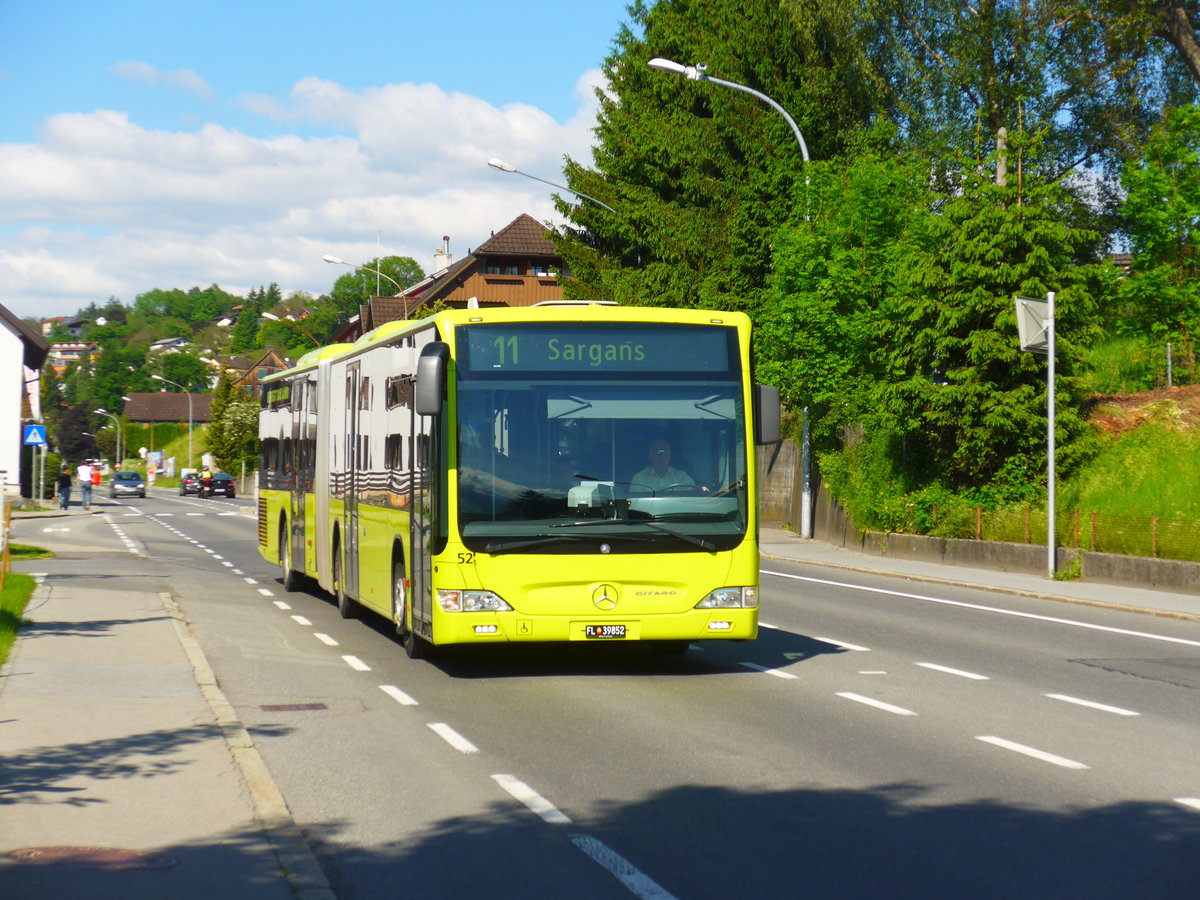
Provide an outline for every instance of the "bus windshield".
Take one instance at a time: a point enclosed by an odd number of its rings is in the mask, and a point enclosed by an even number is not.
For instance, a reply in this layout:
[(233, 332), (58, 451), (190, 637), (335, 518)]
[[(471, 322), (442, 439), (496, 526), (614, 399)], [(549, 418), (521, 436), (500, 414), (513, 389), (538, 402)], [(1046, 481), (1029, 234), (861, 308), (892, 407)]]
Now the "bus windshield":
[[(728, 328), (687, 326), (642, 327), (640, 335), (594, 334), (594, 326), (583, 326), (576, 335), (561, 327), (555, 331), (558, 346), (576, 348), (577, 363), (555, 359), (551, 366), (537, 356), (536, 334), (520, 333), (518, 343), (507, 332), (498, 342), (491, 326), (474, 326), (482, 331), (466, 346), (490, 351), (459, 354), (457, 398), (457, 524), (464, 543), (476, 551), (579, 552), (578, 541), (617, 542), (623, 553), (729, 549), (742, 541), (748, 520), (746, 425), (738, 356)], [(591, 346), (625, 347), (634, 348), (611, 365), (593, 366)], [(501, 360), (490, 350), (499, 346), (506, 355)]]

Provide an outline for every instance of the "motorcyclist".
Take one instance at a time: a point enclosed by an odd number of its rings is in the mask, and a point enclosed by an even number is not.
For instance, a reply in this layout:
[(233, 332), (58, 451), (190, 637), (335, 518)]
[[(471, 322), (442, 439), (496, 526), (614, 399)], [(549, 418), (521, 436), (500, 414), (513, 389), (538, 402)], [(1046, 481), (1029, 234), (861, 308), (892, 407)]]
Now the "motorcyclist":
[(213, 474), (209, 466), (205, 466), (200, 475), (200, 488), (199, 492), (201, 496), (211, 496), (213, 484)]

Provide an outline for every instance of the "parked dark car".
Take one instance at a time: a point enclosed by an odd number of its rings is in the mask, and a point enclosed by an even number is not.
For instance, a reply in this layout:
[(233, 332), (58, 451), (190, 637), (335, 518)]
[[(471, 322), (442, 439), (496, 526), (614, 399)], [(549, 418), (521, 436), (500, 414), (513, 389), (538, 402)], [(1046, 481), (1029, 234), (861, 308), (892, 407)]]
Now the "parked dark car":
[(199, 477), (197, 473), (192, 472), (182, 476), (180, 480), (179, 494), (184, 495), (188, 494), (199, 493), (200, 485)]
[(137, 471), (117, 471), (110, 480), (110, 498), (116, 498), (122, 496), (135, 496), (143, 498), (146, 496), (146, 484), (144, 479)]
[(217, 494), (221, 494), (230, 498), (234, 498), (236, 492), (235, 483), (232, 477), (225, 473), (216, 473), (212, 476), (211, 485), (208, 489), (210, 495)]

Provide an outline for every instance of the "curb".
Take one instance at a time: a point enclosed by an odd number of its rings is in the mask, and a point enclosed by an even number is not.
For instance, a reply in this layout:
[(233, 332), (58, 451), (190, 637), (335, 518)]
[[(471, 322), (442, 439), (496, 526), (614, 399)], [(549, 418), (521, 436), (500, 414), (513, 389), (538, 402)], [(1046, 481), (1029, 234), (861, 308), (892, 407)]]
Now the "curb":
[(183, 611), (171, 593), (159, 593), (160, 598), (174, 625), (177, 637), (192, 666), (196, 682), (209, 707), (248, 789), (258, 819), (279, 863), (281, 872), (297, 898), (301, 900), (337, 900), (311, 847), (293, 818), (279, 789), (247, 731), (218, 685), (217, 680), (198, 642), (193, 636)]
[(760, 551), (760, 558), (776, 561), (812, 565), (864, 574), (887, 575), (906, 578), (917, 582), (948, 585), (968, 589), (980, 589), (1008, 595), (1042, 599), (1095, 608), (1200, 623), (1200, 615), (1182, 612), (1077, 598), (1043, 592), (1025, 590), (995, 585), (986, 585), (940, 577), (907, 573), (889, 572), (874, 568), (785, 556)]

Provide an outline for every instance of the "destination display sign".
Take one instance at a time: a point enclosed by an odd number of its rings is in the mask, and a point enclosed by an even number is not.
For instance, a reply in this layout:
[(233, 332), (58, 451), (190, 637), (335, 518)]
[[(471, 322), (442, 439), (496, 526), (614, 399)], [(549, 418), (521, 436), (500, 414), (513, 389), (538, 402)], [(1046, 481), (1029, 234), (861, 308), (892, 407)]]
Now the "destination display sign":
[(739, 370), (735, 328), (725, 326), (630, 323), (578, 324), (519, 324), (478, 324), (460, 327), (458, 363), (460, 371), (476, 374), (511, 372), (682, 373), (730, 373)]

